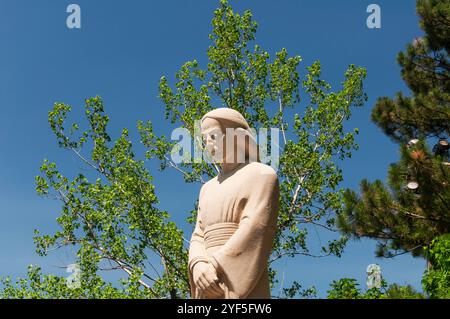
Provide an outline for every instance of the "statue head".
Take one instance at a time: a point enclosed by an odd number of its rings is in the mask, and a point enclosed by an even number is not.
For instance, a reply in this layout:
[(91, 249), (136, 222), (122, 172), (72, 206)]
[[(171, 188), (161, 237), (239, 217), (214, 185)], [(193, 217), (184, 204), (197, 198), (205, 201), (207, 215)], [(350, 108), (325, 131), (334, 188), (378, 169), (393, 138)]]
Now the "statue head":
[(258, 149), (256, 141), (245, 118), (236, 110), (229, 108), (217, 108), (204, 115), (201, 121), (201, 129), (205, 144), (207, 149), (216, 163), (245, 163), (254, 161), (258, 161)]

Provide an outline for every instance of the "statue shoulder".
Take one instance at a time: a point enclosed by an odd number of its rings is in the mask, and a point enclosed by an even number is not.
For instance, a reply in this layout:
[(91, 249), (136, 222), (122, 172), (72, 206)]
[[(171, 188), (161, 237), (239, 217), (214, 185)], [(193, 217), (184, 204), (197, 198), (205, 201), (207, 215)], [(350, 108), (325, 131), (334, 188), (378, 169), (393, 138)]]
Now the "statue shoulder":
[(213, 178), (208, 181), (204, 184), (202, 186), (200, 190), (200, 196), (202, 196), (202, 195), (212, 184), (217, 182), (217, 176)]
[(258, 162), (253, 162), (248, 165), (247, 166), (250, 173), (255, 176), (259, 176), (260, 179), (272, 181), (278, 181), (278, 177), (277, 173), (272, 167), (262, 163)]

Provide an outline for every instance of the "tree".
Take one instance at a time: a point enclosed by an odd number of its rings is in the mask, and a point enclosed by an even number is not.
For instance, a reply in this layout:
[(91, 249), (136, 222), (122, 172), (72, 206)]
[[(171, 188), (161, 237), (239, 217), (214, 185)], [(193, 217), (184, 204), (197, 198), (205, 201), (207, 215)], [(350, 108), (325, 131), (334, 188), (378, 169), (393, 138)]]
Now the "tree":
[(411, 285), (406, 285), (404, 286), (396, 284), (391, 284), (387, 289), (385, 296), (386, 299), (423, 299), (426, 297), (421, 293), (417, 292)]
[(376, 288), (376, 287), (368, 289), (364, 292), (359, 286), (356, 279), (346, 278), (342, 278), (341, 280), (333, 281), (330, 285), (330, 289), (327, 296), (328, 299), (424, 299), (424, 295), (418, 292), (410, 285), (403, 286), (396, 284), (387, 285), (387, 283), (383, 280), (380, 288)]
[[(172, 89), (166, 77), (160, 78), (160, 97), (165, 105), (167, 119), (194, 133), (196, 120), (215, 106), (224, 106), (236, 109), (246, 117), (253, 128), (280, 128), (282, 139), (280, 146), (279, 173), (281, 191), (279, 229), (271, 261), (300, 254), (311, 256), (340, 255), (347, 239), (344, 235), (329, 242), (317, 253), (309, 251), (307, 240), (308, 228), (316, 227), (333, 232), (335, 212), (341, 209), (343, 191), (339, 186), (343, 178), (338, 163), (348, 157), (357, 146), (353, 140), (357, 130), (346, 132), (344, 122), (350, 118), (353, 107), (362, 106), (366, 99), (363, 89), (365, 70), (352, 65), (348, 67), (340, 90), (333, 92), (330, 84), (321, 79), (321, 66), (319, 60), (307, 68), (307, 72), (301, 81), (298, 69), (300, 56), (289, 57), (286, 48), (279, 51), (270, 63), (270, 54), (253, 43), (257, 26), (249, 10), (242, 15), (235, 13), (226, 1), (222, 0), (212, 19), (211, 45), (207, 51), (209, 62), (204, 70), (196, 60), (186, 62), (176, 74), (176, 82)], [(7, 278), (3, 295), (12, 297), (33, 296), (93, 297), (102, 298), (119, 296), (161, 298), (166, 297), (186, 297), (188, 290), (186, 248), (183, 243), (183, 234), (169, 219), (169, 214), (156, 208), (157, 202), (151, 176), (142, 161), (135, 159), (126, 129), (114, 144), (106, 130), (108, 120), (100, 97), (86, 100), (86, 114), (90, 128), (77, 135), (80, 127), (76, 123), (69, 129), (66, 125), (66, 117), (71, 107), (57, 102), (49, 116), (49, 121), (60, 146), (71, 151), (86, 165), (94, 170), (99, 176), (90, 180), (82, 174), (71, 180), (61, 174), (53, 163), (44, 162), (41, 175), (36, 179), (38, 193), (46, 196), (55, 195), (62, 203), (62, 211), (58, 221), (62, 230), (50, 235), (36, 234), (37, 252), (44, 255), (51, 249), (74, 245), (78, 248), (78, 261), (82, 268), (82, 286), (73, 292), (63, 288), (64, 282), (61, 278), (43, 275), (33, 267), (30, 271), (29, 279), (13, 283)], [(148, 148), (147, 157), (161, 161), (161, 170), (170, 167), (182, 173), (187, 183), (202, 183), (216, 174), (216, 166), (205, 162), (191, 162), (175, 163), (169, 156), (174, 144), (164, 134), (160, 136), (154, 132), (151, 121), (141, 122), (137, 124), (143, 144)], [(124, 271), (128, 276), (122, 288), (114, 288), (97, 274), (105, 266), (104, 261), (113, 265), (108, 268)], [(284, 289), (285, 296), (294, 297), (302, 286), (294, 281), (293, 287)], [(306, 107), (299, 108), (300, 89), (304, 91)], [(195, 202), (191, 213), (185, 212), (191, 222), (196, 216)], [(314, 289), (307, 289), (302, 295), (313, 295)], [(161, 275), (158, 270), (158, 261), (164, 265)], [(85, 148), (91, 148), (87, 156)], [(144, 266), (149, 261), (152, 266)]]
[[(389, 257), (410, 252), (414, 256), (425, 256), (425, 249), (438, 235), (450, 233), (450, 175), (448, 138), (450, 130), (450, 62), (449, 58), (450, 40), (450, 2), (443, 0), (417, 0), (417, 11), (421, 19), (420, 24), (426, 35), (416, 39), (398, 56), (402, 77), (412, 92), (412, 96), (406, 96), (399, 92), (394, 99), (386, 97), (379, 98), (372, 112), (372, 120), (394, 141), (400, 144), (401, 160), (390, 166), (387, 186), (379, 180), (372, 183), (366, 180), (361, 181), (361, 195), (349, 189), (345, 194), (345, 208), (337, 220), (338, 226), (343, 233), (355, 238), (368, 237), (378, 240), (377, 256)], [(428, 143), (436, 144), (431, 150)]]
[(435, 298), (450, 299), (450, 235), (446, 234), (434, 239), (431, 245), (427, 247), (426, 251), (433, 266), (426, 270), (422, 279), (422, 283), (424, 290), (429, 296), (431, 298)]
[[(181, 232), (174, 223), (167, 220), (169, 216), (167, 212), (155, 208), (157, 201), (151, 176), (142, 161), (136, 160), (132, 150), (132, 144), (128, 139), (128, 132), (125, 128), (118, 139), (113, 143), (107, 131), (108, 117), (105, 113), (103, 103), (99, 96), (85, 101), (85, 113), (89, 127), (80, 134), (78, 124), (67, 127), (67, 117), (72, 107), (57, 102), (49, 113), (49, 123), (60, 147), (71, 151), (86, 167), (92, 169), (92, 180), (82, 173), (72, 179), (61, 174), (54, 163), (45, 160), (40, 169), (42, 174), (36, 177), (36, 189), (39, 195), (58, 199), (62, 204), (60, 215), (57, 219), (60, 229), (52, 235), (40, 235), (39, 231), (35, 230), (35, 242), (38, 255), (45, 256), (50, 251), (71, 245), (77, 249), (77, 262), (81, 271), (81, 287), (73, 289), (68, 289), (66, 278), (42, 274), (39, 267), (30, 267), (27, 279), (19, 279), (14, 285), (10, 279), (3, 279), (4, 289), (0, 296), (7, 298), (121, 298), (125, 297), (140, 298), (164, 298), (169, 296), (173, 298), (186, 296), (188, 284), (185, 277), (187, 260)], [(99, 274), (99, 270), (118, 270), (124, 272), (126, 277), (118, 287), (104, 280)], [(160, 260), (164, 267), (162, 272), (157, 271)], [(89, 157), (84, 153), (85, 149), (89, 150)]]
[(360, 292), (359, 285), (355, 279), (347, 278), (343, 278), (337, 281), (333, 281), (330, 285), (330, 289), (328, 293), (327, 299), (360, 299), (361, 297)]

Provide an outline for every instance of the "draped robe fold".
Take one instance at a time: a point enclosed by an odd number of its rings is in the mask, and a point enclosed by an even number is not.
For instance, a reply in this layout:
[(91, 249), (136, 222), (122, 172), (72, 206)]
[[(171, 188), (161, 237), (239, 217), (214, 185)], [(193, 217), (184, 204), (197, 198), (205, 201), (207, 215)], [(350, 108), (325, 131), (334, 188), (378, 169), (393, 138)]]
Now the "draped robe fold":
[(204, 293), (193, 283), (193, 268), (197, 262), (211, 262), (216, 269), (224, 295), (214, 298), (270, 298), (268, 262), (275, 234), (278, 211), (279, 189), (277, 176), (274, 170), (268, 166), (257, 162), (246, 165), (222, 180), (220, 176), (213, 179), (204, 185), (200, 191), (198, 212), (196, 225), (191, 239), (189, 251), (189, 273), (191, 289), (191, 297), (196, 298), (210, 298), (214, 297)]

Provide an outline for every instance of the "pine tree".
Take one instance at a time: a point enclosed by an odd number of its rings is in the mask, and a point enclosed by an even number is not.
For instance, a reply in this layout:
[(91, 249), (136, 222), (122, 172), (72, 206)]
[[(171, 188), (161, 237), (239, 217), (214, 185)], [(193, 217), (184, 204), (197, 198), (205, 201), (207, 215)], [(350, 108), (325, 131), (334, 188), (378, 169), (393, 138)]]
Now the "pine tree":
[(398, 92), (395, 98), (383, 97), (379, 98), (372, 112), (372, 120), (394, 141), (400, 144), (401, 157), (398, 163), (392, 164), (389, 169), (387, 185), (379, 180), (372, 182), (365, 180), (361, 182), (361, 195), (347, 189), (345, 196), (345, 208), (337, 220), (340, 230), (356, 238), (367, 237), (378, 240), (377, 256), (389, 257), (410, 252), (414, 256), (426, 256), (425, 249), (436, 237), (450, 232), (450, 175), (448, 138), (450, 130), (450, 2), (446, 0), (417, 0), (417, 10), (425, 36), (416, 39), (408, 45), (406, 50), (398, 55), (398, 62), (401, 67), (402, 77), (411, 91), (411, 97)]

